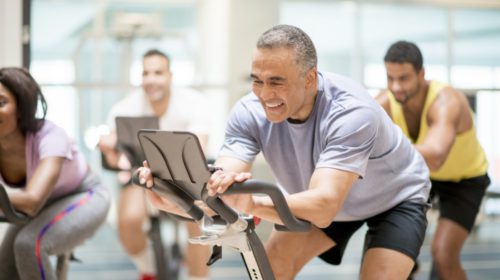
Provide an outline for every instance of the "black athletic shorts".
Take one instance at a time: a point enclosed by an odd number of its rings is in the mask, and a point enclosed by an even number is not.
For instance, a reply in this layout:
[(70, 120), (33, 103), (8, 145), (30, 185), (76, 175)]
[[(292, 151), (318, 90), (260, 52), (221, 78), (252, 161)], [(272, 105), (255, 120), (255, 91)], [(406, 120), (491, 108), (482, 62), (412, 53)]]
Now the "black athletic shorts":
[(490, 179), (486, 173), (485, 175), (463, 180), (458, 182), (442, 181), (432, 180), (431, 196), (432, 202), (436, 201), (436, 204), (440, 212), (440, 217), (449, 219), (457, 223), (470, 232), (474, 225), (476, 217), (486, 190), (490, 183)]
[(369, 226), (365, 236), (365, 243), (364, 250), (372, 248), (385, 248), (395, 250), (404, 254), (415, 260), (419, 254), (424, 239), (427, 226), (426, 212), (429, 208), (427, 204), (420, 204), (408, 201), (406, 201), (382, 213), (362, 221), (334, 222), (327, 227), (322, 229), (337, 245), (332, 248), (319, 256), (319, 257), (328, 263), (336, 265), (341, 263), (342, 257), (349, 240), (354, 233), (365, 223)]

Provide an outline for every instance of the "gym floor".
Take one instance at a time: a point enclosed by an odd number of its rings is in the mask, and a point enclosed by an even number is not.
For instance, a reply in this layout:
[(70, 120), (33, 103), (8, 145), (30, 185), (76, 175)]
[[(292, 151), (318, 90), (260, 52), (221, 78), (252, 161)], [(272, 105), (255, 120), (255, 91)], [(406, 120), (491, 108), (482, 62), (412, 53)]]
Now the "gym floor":
[[(112, 280), (134, 280), (138, 278), (137, 272), (119, 245), (115, 230), (108, 222), (98, 231), (94, 237), (78, 248), (75, 252), (76, 257), (83, 262), (70, 264), (69, 280), (99, 279)], [(500, 214), (494, 209), (495, 213), (481, 216), (478, 225), (466, 243), (462, 255), (463, 264), (470, 279), (480, 280), (485, 279), (497, 279), (500, 274), (500, 233)], [(341, 266), (334, 266), (328, 265), (318, 259), (314, 260), (305, 267), (297, 278), (301, 280), (318, 279), (357, 279), (364, 233), (363, 229), (355, 234), (348, 247)], [(247, 276), (239, 254), (228, 248), (223, 251), (223, 259), (215, 263), (211, 272), (211, 279), (246, 280)], [(433, 231), (435, 223), (430, 222), (427, 236), (420, 257), (420, 270), (416, 278), (420, 280), (428, 279), (430, 268), (430, 235)], [(259, 230), (265, 233), (269, 230), (269, 225), (263, 224)], [(186, 273), (184, 269), (181, 273), (181, 279), (186, 279)], [(167, 224), (163, 230), (168, 233), (169, 228)], [(500, 205), (500, 201), (496, 199), (494, 205)]]

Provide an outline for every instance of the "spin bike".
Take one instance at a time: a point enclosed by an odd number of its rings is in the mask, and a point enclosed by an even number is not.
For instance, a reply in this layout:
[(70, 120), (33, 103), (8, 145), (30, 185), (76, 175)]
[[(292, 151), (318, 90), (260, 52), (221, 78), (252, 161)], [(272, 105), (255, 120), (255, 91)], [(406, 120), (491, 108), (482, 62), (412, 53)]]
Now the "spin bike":
[[(188, 240), (193, 243), (212, 246), (212, 254), (206, 265), (211, 265), (222, 257), (222, 247), (227, 246), (239, 251), (246, 267), (250, 279), (274, 280), (275, 278), (263, 245), (255, 231), (254, 217), (241, 216), (233, 209), (227, 205), (217, 196), (209, 196), (206, 187), (208, 181), (215, 168), (208, 166), (198, 140), (194, 134), (187, 132), (174, 132), (154, 130), (140, 130), (138, 134), (139, 141), (152, 172), (154, 183), (152, 191), (168, 199), (188, 214), (200, 226), (204, 235)], [(252, 193), (266, 194), (271, 198), (284, 225), (275, 225), (276, 230), (302, 232), (309, 231), (311, 226), (309, 222), (300, 220), (293, 216), (281, 191), (276, 185), (262, 181), (251, 179), (241, 183), (235, 183), (223, 194), (247, 194)], [(201, 200), (217, 214), (216, 216), (209, 216), (195, 204), (195, 200)], [(139, 185), (137, 174), (134, 175), (134, 182)]]
[[(156, 276), (157, 280), (178, 279), (183, 256), (182, 255), (179, 243), (180, 228), (177, 220), (172, 218), (166, 212), (156, 211), (149, 211), (149, 216), (150, 228), (148, 232), (148, 236), (151, 241), (155, 258)], [(160, 125), (157, 117), (124, 117), (120, 116), (115, 118), (117, 138), (117, 150), (125, 155), (131, 164), (133, 170), (124, 170), (107, 165), (105, 159), (102, 160), (104, 169), (115, 171), (130, 171), (132, 172), (142, 165), (144, 158), (141, 148), (137, 139), (137, 132), (141, 129), (157, 129)], [(172, 244), (167, 247), (164, 243), (161, 232), (161, 224), (162, 220), (168, 220), (172, 221), (174, 235)]]
[[(170, 214), (160, 211), (148, 211), (150, 227), (148, 233), (148, 237), (152, 244), (155, 259), (156, 277), (159, 280), (178, 279), (182, 260), (182, 255), (179, 241), (180, 229), (178, 220), (172, 218)], [(138, 117), (131, 117), (119, 116), (115, 118), (117, 141), (117, 150), (126, 156), (132, 166), (131, 171), (109, 166), (106, 161), (103, 154), (101, 153), (103, 168), (114, 172), (129, 171), (132, 173), (141, 166), (144, 159), (144, 155), (137, 139), (137, 132), (141, 129), (158, 129), (159, 125), (159, 121), (157, 117), (150, 116)], [(161, 224), (162, 220), (168, 220), (172, 222), (174, 236), (172, 245), (165, 246), (161, 232)]]

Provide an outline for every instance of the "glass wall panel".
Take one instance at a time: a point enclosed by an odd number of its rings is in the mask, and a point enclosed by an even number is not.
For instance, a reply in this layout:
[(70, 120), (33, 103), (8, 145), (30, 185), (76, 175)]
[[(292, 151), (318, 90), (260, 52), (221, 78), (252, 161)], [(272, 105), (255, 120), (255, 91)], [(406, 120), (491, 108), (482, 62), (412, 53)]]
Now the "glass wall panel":
[(493, 183), (491, 187), (500, 192), (500, 129), (498, 129), (498, 122), (500, 119), (500, 111), (497, 109), (500, 108), (500, 91), (480, 91), (477, 95), (477, 116), (476, 120), (478, 133), (478, 136), (486, 152), (489, 163), (489, 174)]
[(158, 48), (171, 56), (172, 60), (171, 68), (175, 75), (174, 84), (179, 85), (192, 85), (196, 78), (196, 52), (198, 48), (197, 33), (197, 11), (193, 1), (71, 1), (61, 1), (37, 0), (32, 2), (32, 60), (30, 69), (35, 77), (41, 84), (48, 98), (49, 106), (48, 118), (59, 124), (72, 134), (88, 156), (93, 157), (93, 152), (83, 145), (86, 132), (95, 132), (98, 125), (105, 122), (109, 108), (126, 94), (138, 88), (141, 81), (141, 67), (142, 53), (151, 48)]
[(392, 3), (390, 4), (361, 4), (361, 14), (360, 12), (362, 53), (364, 66), (364, 82), (367, 87), (382, 88), (386, 86), (386, 77), (383, 59), (385, 53), (391, 44), (399, 40), (411, 41), (417, 44), (421, 50), (423, 54), (427, 78), (445, 80), (447, 79), (446, 63), (447, 39), (447, 11), (442, 8), (425, 7), (409, 5), (399, 5)]
[(331, 71), (350, 76), (361, 81), (371, 88), (380, 88), (386, 85), (385, 71), (383, 65), (383, 57), (389, 45), (398, 40), (408, 40), (417, 43), (423, 52), (427, 67), (428, 77), (447, 80), (446, 60), (447, 56), (447, 30), (448, 12), (445, 8), (424, 7), (411, 5), (385, 4), (372, 4), (361, 1), (286, 1), (282, 5), (280, 22), (299, 26), (310, 35), (318, 50), (319, 69), (326, 71)]
[[(451, 72), (452, 84), (458, 88), (467, 89), (500, 89), (500, 77), (499, 73), (500, 65), (500, 10), (474, 9), (457, 9), (453, 14), (454, 38), (452, 57), (453, 64)], [(495, 188), (500, 188), (500, 148), (499, 144), (500, 136), (498, 127), (500, 100), (500, 91), (485, 90), (477, 93), (477, 120), (479, 137), (488, 157), (490, 165), (489, 171)]]
[(345, 1), (342, 2), (332, 1), (325, 2), (321, 1), (308, 1), (298, 2), (283, 2), (280, 12), (280, 22), (284, 24), (291, 24), (299, 27), (309, 34), (317, 49), (319, 69), (325, 71), (332, 71), (346, 75), (352, 75), (354, 70), (353, 50), (355, 45), (355, 20), (356, 6), (353, 2)]
[(454, 41), (452, 57), (453, 61), (452, 74), (452, 83), (462, 88), (483, 88), (487, 89), (499, 87), (498, 77), (496, 77), (496, 70), (500, 64), (500, 10), (494, 10), (460, 9), (455, 11), (453, 15), (454, 31)]

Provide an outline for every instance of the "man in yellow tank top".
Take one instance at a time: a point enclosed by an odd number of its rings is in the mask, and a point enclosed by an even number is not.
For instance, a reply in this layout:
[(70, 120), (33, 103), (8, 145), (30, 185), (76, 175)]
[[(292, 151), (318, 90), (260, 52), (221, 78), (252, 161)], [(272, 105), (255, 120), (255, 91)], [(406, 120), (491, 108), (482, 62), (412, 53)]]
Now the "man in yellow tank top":
[(473, 113), (464, 94), (443, 83), (426, 80), (422, 56), (418, 47), (410, 42), (400, 41), (391, 45), (384, 58), (387, 75), (388, 89), (383, 91), (377, 96), (377, 100), (423, 156), (430, 170), (432, 185), (431, 198), (437, 202), (440, 213), (432, 244), (433, 268), (431, 279), (467, 279), (460, 262), (460, 251), (473, 226), (483, 196), (490, 181), (487, 174), (487, 161), (483, 150), (476, 137)]

